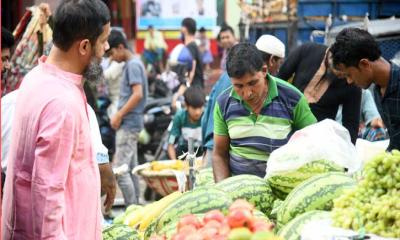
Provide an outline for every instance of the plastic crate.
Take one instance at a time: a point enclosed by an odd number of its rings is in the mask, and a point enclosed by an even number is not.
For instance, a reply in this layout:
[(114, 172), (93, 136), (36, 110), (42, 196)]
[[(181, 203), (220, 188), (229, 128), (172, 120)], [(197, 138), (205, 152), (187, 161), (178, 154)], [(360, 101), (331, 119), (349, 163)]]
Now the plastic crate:
[(400, 17), (400, 1), (398, 0), (387, 0), (381, 2), (378, 7), (378, 13), (379, 17), (389, 17), (393, 16)]
[(253, 44), (255, 44), (258, 38), (264, 34), (268, 34), (272, 35), (276, 37), (284, 43), (287, 49), (288, 39), (288, 25), (283, 23), (284, 24), (278, 23), (280, 24), (261, 24), (250, 27), (249, 36), (249, 42)]
[(382, 55), (385, 59), (390, 60), (398, 53), (400, 52), (400, 36), (396, 36), (396, 37), (383, 38), (379, 39), (378, 37), (377, 41), (381, 50), (382, 54)]
[(314, 17), (321, 16), (328, 16), (330, 13), (334, 17), (338, 18), (343, 15), (346, 15), (350, 17), (364, 17), (367, 12), (369, 13), (369, 18), (373, 19), (377, 18), (378, 14), (378, 0), (314, 0), (299, 0), (298, 3), (297, 16), (300, 18)]
[[(297, 40), (296, 38), (297, 45), (300, 45), (306, 42), (310, 42), (311, 35), (314, 30), (326, 31), (325, 30), (325, 22), (323, 21), (299, 21), (298, 23)], [(350, 23), (342, 21), (334, 20), (332, 24), (332, 27), (342, 25), (348, 23)], [(316, 37), (315, 39), (314, 37), (314, 42), (320, 43), (323, 44), (324, 42), (324, 37)]]

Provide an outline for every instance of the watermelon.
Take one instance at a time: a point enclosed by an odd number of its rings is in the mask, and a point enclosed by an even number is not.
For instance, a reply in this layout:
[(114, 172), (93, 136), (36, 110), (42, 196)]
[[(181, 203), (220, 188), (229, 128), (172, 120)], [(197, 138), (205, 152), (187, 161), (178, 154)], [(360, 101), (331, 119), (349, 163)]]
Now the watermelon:
[(276, 220), (277, 218), (277, 214), (279, 210), (281, 205), (282, 205), (283, 201), (279, 199), (276, 199), (273, 203), (273, 207), (270, 215), (271, 219)]
[(271, 220), (262, 212), (256, 209), (254, 210), (253, 211), (254, 218), (255, 216), (257, 219), (261, 219), (267, 222), (271, 222)]
[(284, 225), (297, 216), (305, 212), (313, 210), (331, 210), (333, 205), (333, 199), (338, 197), (347, 189), (354, 187), (356, 184), (355, 180), (343, 173), (335, 172), (330, 173), (326, 173), (314, 176), (297, 186), (286, 198), (279, 208), (277, 215), (277, 220), (280, 225)]
[(228, 193), (230, 197), (234, 200), (239, 199), (244, 199), (255, 205), (256, 208), (261, 211), (268, 216), (272, 209), (272, 204), (275, 199), (272, 193), (271, 189), (264, 179), (254, 175), (242, 174), (244, 175), (239, 175), (228, 178), (216, 184), (215, 183), (215, 187), (224, 191)]
[(211, 168), (200, 169), (199, 171), (196, 175), (195, 185), (196, 189), (197, 187), (206, 186), (210, 186), (214, 185), (215, 181), (214, 183), (213, 169)]
[(137, 231), (124, 224), (113, 224), (103, 230), (103, 240), (138, 240), (141, 238), (140, 237)]
[(278, 235), (284, 239), (287, 240), (300, 240), (301, 238), (301, 233), (303, 226), (307, 223), (311, 221), (323, 219), (329, 219), (330, 217), (330, 212), (326, 211), (314, 210), (302, 214), (298, 216), (285, 225), (282, 229), (279, 230)]
[(285, 195), (289, 194), (291, 190), (304, 181), (308, 179), (313, 176), (323, 173), (332, 172), (344, 172), (344, 168), (339, 166), (331, 161), (320, 160), (316, 161), (310, 162), (303, 166), (298, 169), (291, 171), (279, 172), (281, 173), (268, 177), (267, 180), (276, 195), (280, 197), (280, 199), (284, 199)]
[(154, 230), (157, 232), (161, 230), (165, 226), (176, 219), (188, 214), (192, 214), (205, 213), (213, 209), (218, 209), (222, 211), (226, 211), (232, 203), (232, 199), (223, 191), (212, 187), (201, 187), (185, 193), (173, 203), (163, 210), (157, 219), (155, 219), (156, 223)]

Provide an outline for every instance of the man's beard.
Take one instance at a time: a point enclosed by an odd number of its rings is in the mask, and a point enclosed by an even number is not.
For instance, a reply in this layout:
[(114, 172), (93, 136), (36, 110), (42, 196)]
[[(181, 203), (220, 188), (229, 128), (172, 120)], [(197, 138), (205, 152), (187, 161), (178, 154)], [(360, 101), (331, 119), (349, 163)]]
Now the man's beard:
[(92, 57), (92, 58), (89, 64), (86, 68), (83, 73), (83, 78), (89, 82), (90, 82), (94, 83), (99, 81), (103, 76), (103, 70), (100, 64), (100, 59), (99, 61), (96, 57)]

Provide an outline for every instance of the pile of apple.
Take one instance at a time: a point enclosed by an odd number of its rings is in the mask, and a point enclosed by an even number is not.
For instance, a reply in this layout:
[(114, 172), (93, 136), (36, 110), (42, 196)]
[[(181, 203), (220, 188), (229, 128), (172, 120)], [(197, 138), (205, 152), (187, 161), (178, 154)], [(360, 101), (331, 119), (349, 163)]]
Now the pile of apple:
[[(282, 240), (273, 234), (272, 229), (274, 228), (274, 224), (258, 218), (253, 215), (254, 206), (246, 201), (238, 199), (230, 206), (228, 214), (226, 216), (219, 210), (212, 210), (206, 213), (202, 220), (192, 214), (182, 217), (177, 224), (177, 232), (172, 236), (171, 240)], [(166, 236), (154, 236), (149, 240), (165, 240)]]

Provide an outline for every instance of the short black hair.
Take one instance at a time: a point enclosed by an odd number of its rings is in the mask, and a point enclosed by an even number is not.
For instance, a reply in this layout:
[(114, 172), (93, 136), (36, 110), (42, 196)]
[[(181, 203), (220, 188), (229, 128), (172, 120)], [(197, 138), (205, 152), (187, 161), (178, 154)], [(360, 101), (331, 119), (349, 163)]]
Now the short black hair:
[(184, 18), (182, 21), (181, 26), (186, 28), (189, 34), (193, 35), (195, 34), (197, 29), (196, 26), (196, 22), (193, 18), (187, 17), (189, 18)]
[(1, 37), (1, 49), (12, 48), (14, 44), (14, 37), (10, 31), (3, 27), (2, 26)]
[(248, 73), (253, 74), (259, 71), (261, 71), (264, 63), (263, 59), (258, 49), (253, 45), (249, 43), (239, 43), (232, 47), (229, 52), (227, 57), (226, 68), (229, 77), (240, 78)]
[(268, 63), (272, 56), (272, 60), (273, 58), (276, 62), (277, 61), (281, 58), (280, 57), (267, 53), (263, 51), (259, 50), (259, 54), (260, 54), (265, 64), (269, 64)]
[(97, 38), (102, 34), (104, 25), (110, 22), (110, 15), (108, 7), (100, 0), (63, 0), (57, 8), (53, 16), (53, 21), (54, 25), (53, 30), (53, 41), (54, 45), (63, 50), (66, 51), (70, 48), (75, 41), (82, 39), (89, 39), (93, 46), (96, 42)]
[(200, 33), (206, 32), (206, 29), (203, 27), (202, 26), (199, 30)]
[(186, 105), (195, 108), (199, 108), (204, 106), (205, 102), (205, 95), (202, 89), (196, 86), (190, 86), (184, 93), (184, 100)]
[(235, 34), (235, 33), (232, 27), (226, 24), (223, 24), (221, 27), (219, 34), (222, 34), (220, 33), (228, 31), (231, 32), (234, 36)]
[(123, 34), (120, 30), (112, 29), (114, 30), (111, 30), (110, 34), (108, 39), (109, 47), (108, 51), (112, 49), (112, 48), (116, 48), (121, 44), (126, 48), (128, 49), (128, 46), (127, 41)]
[(334, 67), (335, 67), (339, 64), (343, 64), (348, 67), (352, 66), (357, 67), (361, 59), (365, 58), (371, 61), (374, 61), (380, 58), (381, 54), (378, 43), (374, 39), (372, 35), (367, 31), (357, 28), (344, 28), (337, 36), (335, 42), (330, 48), (332, 54), (332, 58)]

